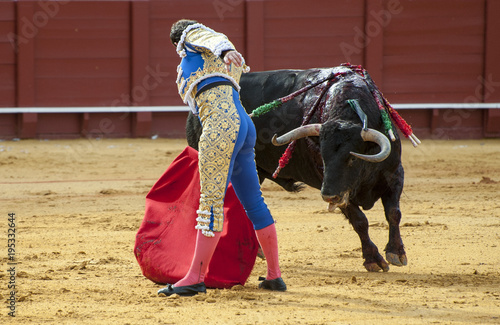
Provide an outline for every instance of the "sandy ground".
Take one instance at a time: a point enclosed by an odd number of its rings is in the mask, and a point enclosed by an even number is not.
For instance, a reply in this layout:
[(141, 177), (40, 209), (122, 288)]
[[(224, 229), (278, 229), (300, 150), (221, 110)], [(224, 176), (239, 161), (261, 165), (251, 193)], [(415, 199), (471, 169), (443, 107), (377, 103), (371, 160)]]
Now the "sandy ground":
[[(246, 285), (224, 290), (210, 290), (205, 296), (161, 298), (155, 294), (160, 287), (143, 277), (133, 254), (135, 235), (143, 217), (146, 192), (186, 145), (184, 140), (149, 139), (83, 140), (46, 141), (30, 140), (0, 142), (1, 226), (0, 323), (73, 324), (429, 324), (500, 324), (500, 139), (460, 141), (424, 141), (417, 150), (404, 140), (403, 162), (406, 172), (405, 190), (401, 202), (403, 217), (401, 228), (409, 262), (407, 267), (392, 267), (388, 273), (369, 273), (364, 270), (358, 237), (341, 214), (329, 212), (318, 191), (310, 188), (297, 194), (290, 194), (270, 182), (264, 182), (263, 193), (277, 221), (282, 271), (289, 290), (283, 293), (262, 291), (257, 288), (259, 275), (265, 275), (265, 261), (258, 260)], [(366, 213), (370, 221), (370, 235), (381, 251), (385, 247), (388, 231), (381, 203)], [(15, 266), (8, 265), (9, 212), (15, 212)], [(8, 284), (12, 282), (8, 269), (16, 267), (15, 318), (10, 317)]]

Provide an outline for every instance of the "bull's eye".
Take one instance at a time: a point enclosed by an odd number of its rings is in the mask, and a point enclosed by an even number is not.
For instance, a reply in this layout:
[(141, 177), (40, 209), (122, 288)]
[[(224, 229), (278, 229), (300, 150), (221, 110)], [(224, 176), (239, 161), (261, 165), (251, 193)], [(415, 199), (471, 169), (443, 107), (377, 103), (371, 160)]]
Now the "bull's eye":
[(349, 167), (352, 167), (353, 163), (356, 159), (357, 158), (352, 156), (348, 159), (347, 163)]

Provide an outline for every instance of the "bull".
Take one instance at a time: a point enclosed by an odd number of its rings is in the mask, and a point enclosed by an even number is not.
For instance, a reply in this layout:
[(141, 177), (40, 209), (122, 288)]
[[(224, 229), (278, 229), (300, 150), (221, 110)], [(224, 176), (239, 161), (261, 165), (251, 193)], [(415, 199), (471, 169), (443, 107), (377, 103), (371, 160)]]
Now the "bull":
[[(261, 183), (267, 179), (275, 182), (291, 193), (301, 190), (305, 184), (321, 191), (321, 196), (329, 205), (329, 210), (340, 209), (360, 238), (365, 267), (369, 272), (389, 271), (389, 264), (400, 266), (408, 264), (399, 226), (401, 214), (399, 202), (404, 182), (404, 171), (401, 161), (401, 141), (396, 131), (391, 142), (385, 134), (379, 103), (374, 95), (380, 93), (366, 70), (362, 73), (348, 66), (302, 70), (279, 70), (247, 73), (242, 75), (240, 97), (243, 105), (248, 113), (260, 106), (286, 96), (314, 83), (319, 85), (283, 103), (281, 107), (253, 119), (257, 132), (257, 140), (255, 148), (257, 169)], [(362, 210), (370, 210), (381, 198), (389, 228), (389, 238), (385, 250), (386, 261), (370, 238), (368, 221)], [(190, 113), (187, 120), (186, 131), (188, 144), (197, 150), (201, 129), (198, 118)], [(287, 164), (277, 174), (276, 167), (285, 150), (285, 144), (295, 140), (293, 152)], [(357, 112), (348, 101), (356, 100), (363, 112)]]

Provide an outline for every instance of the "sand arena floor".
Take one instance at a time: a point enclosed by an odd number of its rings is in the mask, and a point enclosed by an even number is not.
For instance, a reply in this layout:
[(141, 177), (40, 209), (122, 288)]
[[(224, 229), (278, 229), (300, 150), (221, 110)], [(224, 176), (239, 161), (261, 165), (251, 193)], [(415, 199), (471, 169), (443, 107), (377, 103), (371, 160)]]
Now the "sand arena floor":
[[(0, 141), (1, 225), (0, 324), (344, 324), (500, 324), (500, 140), (425, 141), (416, 150), (405, 140), (402, 154), (407, 180), (401, 202), (403, 217), (401, 228), (409, 263), (405, 268), (392, 267), (388, 273), (367, 273), (363, 267), (358, 237), (341, 214), (329, 212), (318, 191), (310, 188), (291, 195), (267, 180), (263, 186), (264, 196), (277, 222), (282, 271), (289, 290), (283, 293), (257, 290), (258, 276), (265, 274), (265, 262), (258, 259), (247, 284), (227, 290), (210, 290), (205, 296), (160, 298), (155, 294), (160, 287), (144, 278), (133, 254), (135, 235), (143, 217), (146, 192), (186, 145), (185, 140), (147, 139), (87, 140), (44, 140)], [(15, 318), (9, 317), (9, 273), (7, 240), (9, 211), (15, 213), (16, 294)], [(370, 223), (370, 235), (381, 251), (385, 247), (388, 231), (380, 202), (367, 213)]]

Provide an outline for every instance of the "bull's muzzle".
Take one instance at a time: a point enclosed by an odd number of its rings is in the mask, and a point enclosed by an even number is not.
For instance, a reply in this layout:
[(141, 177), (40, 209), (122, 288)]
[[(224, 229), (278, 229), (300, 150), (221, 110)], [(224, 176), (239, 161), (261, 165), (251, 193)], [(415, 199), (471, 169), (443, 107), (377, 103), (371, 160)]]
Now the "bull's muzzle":
[(338, 207), (339, 208), (346, 208), (349, 202), (349, 192), (345, 192), (341, 195), (343, 196), (335, 195), (332, 196), (322, 195), (323, 200), (329, 203), (329, 205), (328, 210), (332, 212)]

